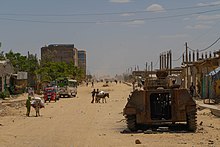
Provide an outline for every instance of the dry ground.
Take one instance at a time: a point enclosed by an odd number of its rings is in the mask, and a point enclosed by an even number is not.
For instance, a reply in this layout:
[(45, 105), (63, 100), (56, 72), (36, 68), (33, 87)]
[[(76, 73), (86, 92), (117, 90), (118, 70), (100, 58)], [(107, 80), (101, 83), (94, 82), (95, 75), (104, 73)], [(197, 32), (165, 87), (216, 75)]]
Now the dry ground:
[[(110, 97), (105, 104), (99, 103), (91, 104), (91, 92), (93, 88), (89, 87), (81, 86), (78, 89), (78, 94), (77, 98), (69, 98), (61, 99), (57, 102), (47, 103), (44, 109), (41, 109), (41, 117), (34, 117), (35, 114), (33, 108), (31, 111), (31, 117), (25, 117), (26, 110), (24, 104), (27, 95), (23, 95), (16, 99), (0, 101), (0, 147), (119, 147), (121, 146), (126, 147), (141, 146), (139, 147), (159, 146), (163, 147), (190, 146), (220, 146), (220, 140), (219, 136), (220, 130), (220, 119), (212, 115), (209, 110), (198, 111), (198, 131), (194, 133), (172, 132), (151, 134), (137, 133), (132, 133), (122, 134), (120, 132), (126, 129), (126, 123), (122, 114), (122, 111), (126, 103), (129, 94), (132, 88), (124, 84), (120, 84), (110, 83), (109, 87), (102, 87), (104, 83), (96, 83), (94, 88), (102, 90), (109, 91)], [(135, 140), (140, 140), (141, 144), (135, 144)]]

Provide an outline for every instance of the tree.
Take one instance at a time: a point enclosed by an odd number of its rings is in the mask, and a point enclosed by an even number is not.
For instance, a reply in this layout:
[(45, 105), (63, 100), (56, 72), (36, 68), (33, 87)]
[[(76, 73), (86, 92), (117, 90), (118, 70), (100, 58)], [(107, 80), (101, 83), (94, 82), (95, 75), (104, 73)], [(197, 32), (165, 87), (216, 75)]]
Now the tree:
[[(48, 60), (44, 60), (40, 62), (42, 64), (39, 64), (38, 60), (36, 56), (37, 55), (29, 54), (28, 52), (28, 56), (24, 56), (19, 53), (14, 53), (13, 51), (9, 51), (9, 52), (5, 54), (6, 58), (10, 60), (15, 69), (16, 72), (23, 71), (28, 72), (28, 77), (30, 77), (29, 82), (30, 83), (32, 83), (36, 78), (39, 74), (41, 82), (42, 81), (51, 81), (55, 80), (60, 77), (67, 77), (75, 79), (80, 80), (83, 78), (83, 74), (82, 70), (75, 66), (74, 67), (74, 63), (72, 62), (68, 64), (64, 62), (52, 62)], [(53, 55), (52, 53), (51, 57)]]
[(68, 64), (64, 62), (44, 62), (36, 72), (39, 76), (40, 75), (42, 81), (51, 81), (55, 80), (60, 77), (67, 77), (79, 80), (81, 80), (82, 76), (82, 74), (81, 70), (72, 63)]
[(22, 71), (26, 71), (27, 69), (27, 57), (25, 56), (23, 56), (19, 53), (14, 53), (14, 52), (10, 50), (8, 54), (7, 52), (5, 55), (7, 59), (9, 59), (13, 66), (15, 70), (15, 72)]
[(5, 60), (4, 52), (2, 50), (0, 53), (0, 61)]
[(39, 63), (37, 58), (36, 55), (31, 54), (30, 55), (28, 51), (28, 56), (24, 56), (19, 53), (14, 53), (11, 49), (9, 52), (5, 54), (6, 58), (9, 59), (13, 66), (16, 73), (19, 72), (26, 72), (28, 73), (28, 77), (27, 82), (28, 80), (28, 86), (35, 87), (37, 82), (37, 76), (35, 71), (39, 68)]
[(84, 73), (83, 75), (83, 70), (75, 66), (73, 62), (72, 61), (69, 65), (68, 63), (68, 69), (67, 74), (68, 72), (69, 77), (75, 79), (79, 81), (82, 80)]
[(37, 70), (39, 67), (39, 65), (37, 57), (32, 54), (28, 54), (28, 58), (27, 56), (24, 56), (19, 53), (14, 53), (11, 49), (9, 52), (5, 54), (6, 58), (10, 60), (12, 64), (15, 69), (15, 72), (23, 71), (34, 74), (35, 70)]
[(27, 71), (30, 73), (34, 74), (37, 69), (39, 69), (40, 66), (36, 55), (30, 54), (28, 54), (27, 63), (28, 64), (27, 67)]

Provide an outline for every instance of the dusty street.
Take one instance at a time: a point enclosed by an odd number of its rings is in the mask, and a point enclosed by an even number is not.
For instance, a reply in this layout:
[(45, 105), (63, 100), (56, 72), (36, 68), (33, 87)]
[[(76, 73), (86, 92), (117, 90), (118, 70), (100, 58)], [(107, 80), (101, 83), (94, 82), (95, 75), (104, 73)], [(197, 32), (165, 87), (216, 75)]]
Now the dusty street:
[[(7, 113), (3, 114), (3, 110), (0, 109), (0, 147), (117, 147), (122, 146), (126, 147), (131, 146), (171, 146), (175, 147), (178, 146), (220, 146), (220, 140), (219, 136), (220, 128), (220, 119), (212, 115), (209, 110), (198, 111), (198, 129), (196, 133), (171, 132), (151, 134), (137, 133), (132, 133), (122, 134), (120, 132), (126, 129), (126, 123), (122, 114), (122, 111), (126, 103), (129, 94), (132, 88), (124, 84), (109, 83), (109, 87), (102, 87), (103, 83), (95, 83), (95, 89), (107, 91), (110, 93), (110, 98), (107, 98), (107, 103), (97, 103), (91, 104), (91, 93), (92, 89), (90, 84), (89, 87), (79, 86), (77, 98), (63, 98), (56, 102), (47, 103), (44, 109), (41, 109), (41, 117), (34, 117), (35, 113), (33, 109), (31, 111), (31, 117), (25, 117), (26, 110), (24, 105), (19, 105), (15, 108), (7, 107)], [(141, 144), (135, 144), (136, 139), (140, 140)], [(6, 104), (5, 100), (0, 106), (5, 104)], [(26, 97), (19, 98), (25, 100)]]

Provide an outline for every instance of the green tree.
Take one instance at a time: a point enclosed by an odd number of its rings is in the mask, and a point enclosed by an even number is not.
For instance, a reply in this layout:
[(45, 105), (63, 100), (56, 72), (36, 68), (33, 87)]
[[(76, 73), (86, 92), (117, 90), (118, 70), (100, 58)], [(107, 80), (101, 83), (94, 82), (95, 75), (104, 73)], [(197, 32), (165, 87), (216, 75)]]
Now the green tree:
[(5, 60), (4, 52), (2, 50), (0, 53), (0, 61)]
[(27, 70), (29, 73), (33, 73), (34, 74), (37, 69), (39, 69), (40, 66), (39, 63), (37, 56), (32, 54), (29, 54), (27, 60)]
[(25, 56), (23, 56), (19, 53), (14, 53), (14, 52), (10, 50), (9, 52), (5, 54), (6, 58), (10, 60), (16, 72), (21, 71), (27, 71), (27, 57)]
[(69, 77), (75, 79), (79, 81), (83, 78), (83, 71), (79, 68), (75, 66), (73, 62), (72, 61), (69, 65), (68, 63), (68, 70), (67, 68), (68, 72), (67, 72), (69, 76)]
[(39, 76), (40, 75), (42, 81), (52, 81), (58, 79), (56, 78), (64, 77), (75, 78), (73, 79), (81, 80), (82, 74), (81, 70), (72, 63), (68, 64), (64, 62), (44, 62), (36, 72)]
[(11, 49), (9, 52), (5, 54), (6, 58), (10, 60), (12, 64), (15, 69), (16, 72), (21, 71), (23, 71), (34, 74), (35, 72), (39, 67), (39, 65), (37, 57), (32, 54), (29, 54), (27, 58), (27, 56), (24, 56), (19, 53), (14, 53)]

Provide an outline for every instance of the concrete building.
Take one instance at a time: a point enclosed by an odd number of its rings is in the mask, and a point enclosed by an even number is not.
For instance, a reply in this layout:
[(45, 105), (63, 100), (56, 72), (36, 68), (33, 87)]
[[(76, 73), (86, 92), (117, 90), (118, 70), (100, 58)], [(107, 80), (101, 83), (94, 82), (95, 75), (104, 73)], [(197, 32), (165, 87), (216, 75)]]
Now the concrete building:
[(78, 67), (82, 69), (84, 73), (85, 76), (86, 74), (86, 51), (84, 50), (78, 50)]
[(75, 48), (73, 50), (73, 55), (74, 65), (78, 67), (78, 50), (79, 49)]
[[(196, 92), (195, 94), (200, 97), (203, 98), (211, 98), (216, 97), (216, 87), (218, 88), (220, 86), (220, 82), (217, 80), (213, 80), (212, 77), (215, 77), (215, 74), (211, 75), (208, 74), (213, 71), (215, 71), (219, 66), (220, 68), (220, 51), (215, 51), (212, 56), (211, 51), (208, 56), (208, 53), (203, 54), (205, 53), (193, 52), (191, 56), (189, 51), (188, 56), (188, 63), (186, 60), (183, 55), (183, 59), (182, 68), (183, 68), (182, 75), (184, 80), (183, 80), (185, 87), (185, 88), (189, 88), (192, 83), (195, 87)], [(220, 97), (220, 92), (218, 92), (217, 93)], [(217, 72), (216, 70), (216, 75), (218, 75)], [(193, 59), (190, 58), (193, 57)]]
[(52, 44), (41, 48), (41, 60), (44, 62), (64, 62), (69, 63), (73, 62), (75, 66), (81, 68), (83, 71), (85, 76), (86, 74), (86, 51), (84, 50), (78, 50), (78, 49), (74, 47), (74, 44)]
[(75, 66), (78, 66), (78, 52), (76, 48), (74, 48), (74, 44), (52, 44), (41, 48), (41, 60), (47, 62), (47, 61), (58, 62), (64, 62), (69, 63), (73, 62)]

